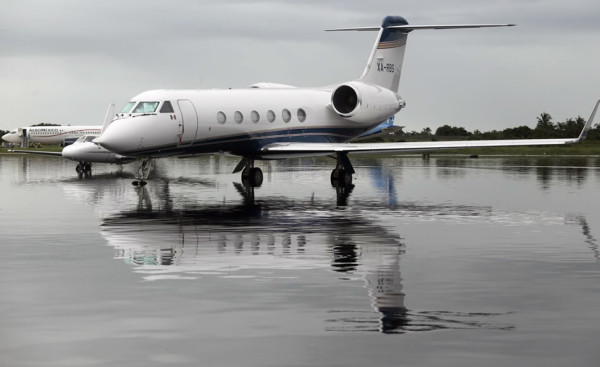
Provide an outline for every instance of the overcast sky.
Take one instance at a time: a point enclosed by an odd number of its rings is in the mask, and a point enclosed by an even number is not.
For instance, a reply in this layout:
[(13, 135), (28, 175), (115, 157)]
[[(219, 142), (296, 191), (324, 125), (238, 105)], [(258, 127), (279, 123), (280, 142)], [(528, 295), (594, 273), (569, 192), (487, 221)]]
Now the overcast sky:
[(408, 131), (449, 124), (484, 131), (522, 125), (535, 126), (537, 116), (543, 112), (551, 113), (555, 122), (580, 115), (587, 119), (600, 92), (600, 2), (596, 0), (368, 0), (281, 0), (277, 1), (179, 0), (2, 0), (0, 7), (0, 128), (5, 130), (44, 122), (77, 125), (100, 125), (109, 104), (114, 102), (119, 110), (132, 96), (149, 89), (243, 88), (256, 82), (267, 81), (306, 87), (328, 85), (355, 79), (362, 73), (376, 36), (373, 32), (322, 32), (327, 28), (380, 25), (385, 15), (402, 15), (412, 24), (493, 23), (518, 23), (517, 27), (507, 28), (424, 31), (412, 32), (409, 37), (399, 91), (408, 106), (397, 115), (396, 122)]

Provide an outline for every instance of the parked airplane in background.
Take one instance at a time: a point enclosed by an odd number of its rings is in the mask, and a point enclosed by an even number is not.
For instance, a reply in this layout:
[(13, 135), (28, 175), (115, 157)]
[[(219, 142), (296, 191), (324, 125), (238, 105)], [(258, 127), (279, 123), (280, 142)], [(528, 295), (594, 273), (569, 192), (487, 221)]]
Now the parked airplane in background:
[(38, 143), (48, 145), (58, 145), (65, 146), (84, 135), (92, 135), (99, 136), (102, 130), (100, 126), (36, 126), (32, 127), (25, 127), (12, 130), (1, 137), (5, 141), (14, 144), (20, 144), (25, 147), (30, 143)]
[[(109, 151), (92, 142), (102, 130), (103, 127), (98, 127), (98, 134), (88, 135), (84, 135), (79, 138), (73, 143), (63, 148), (61, 152), (21, 150), (10, 150), (10, 152), (45, 155), (60, 156), (64, 158), (78, 162), (76, 168), (76, 172), (80, 175), (86, 174), (87, 175), (91, 174), (93, 163), (99, 163), (122, 164), (134, 161), (137, 158), (124, 156)], [(110, 105), (105, 116), (105, 124), (112, 116), (114, 112), (114, 105)]]
[(43, 155), (60, 156), (64, 158), (78, 162), (76, 168), (76, 172), (81, 175), (84, 174), (89, 175), (92, 171), (92, 167), (93, 163), (125, 164), (136, 160), (136, 158), (124, 156), (111, 152), (103, 148), (92, 142), (98, 135), (86, 135), (81, 137), (73, 143), (63, 148), (61, 152), (42, 151), (22, 150), (9, 150), (10, 152)]
[(331, 175), (331, 182), (336, 188), (350, 185), (355, 172), (348, 157), (349, 153), (388, 152), (425, 152), (435, 150), (480, 147), (529, 145), (552, 145), (578, 143), (584, 139), (591, 126), (598, 104), (579, 137), (571, 139), (549, 139), (399, 143), (382, 143), (364, 144), (347, 142), (367, 132), (399, 112), (406, 105), (398, 93), (398, 89), (408, 33), (416, 30), (494, 27), (511, 26), (511, 24), (433, 25), (411, 25), (401, 16), (387, 16), (381, 26), (331, 30), (336, 31), (379, 31), (378, 36), (363, 74), (359, 79), (331, 86), (316, 88), (297, 88), (282, 84), (260, 83), (245, 89), (203, 90), (151, 90), (135, 96), (131, 100), (95, 141), (107, 149), (119, 154), (143, 158), (138, 178), (143, 185), (147, 179), (152, 158), (172, 156), (184, 157), (207, 153), (223, 152), (243, 157), (233, 172), (242, 171), (242, 181), (250, 187), (260, 186), (263, 179), (261, 168), (254, 167), (255, 160), (321, 155), (334, 155), (338, 161)]

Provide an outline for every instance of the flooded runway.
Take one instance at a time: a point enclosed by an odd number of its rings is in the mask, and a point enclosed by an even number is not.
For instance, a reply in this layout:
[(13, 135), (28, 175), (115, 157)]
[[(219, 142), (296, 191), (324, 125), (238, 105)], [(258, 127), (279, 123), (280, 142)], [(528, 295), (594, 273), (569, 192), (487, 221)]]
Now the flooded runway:
[(0, 155), (2, 251), (0, 273), (0, 366), (86, 366), (109, 365), (138, 366), (189, 365), (250, 366), (422, 366), (511, 365), (546, 366), (591, 366), (597, 364), (600, 296), (600, 210), (597, 199), (600, 182), (600, 158), (501, 157), (472, 159), (460, 157), (353, 158), (356, 173), (353, 187), (341, 191), (330, 186), (329, 175), (335, 161), (328, 158), (263, 162), (264, 184), (253, 191), (240, 185), (240, 176), (231, 174), (238, 160), (223, 156), (158, 160), (147, 187), (132, 187), (134, 166), (95, 166), (93, 176), (77, 178), (73, 163), (50, 157)]

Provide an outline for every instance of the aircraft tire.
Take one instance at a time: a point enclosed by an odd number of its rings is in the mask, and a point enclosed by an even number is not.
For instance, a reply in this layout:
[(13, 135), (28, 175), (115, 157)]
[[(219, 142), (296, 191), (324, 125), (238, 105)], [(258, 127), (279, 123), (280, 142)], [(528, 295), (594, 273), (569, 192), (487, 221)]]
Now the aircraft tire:
[(331, 179), (331, 185), (334, 187), (347, 187), (351, 185), (352, 183), (352, 174), (347, 171), (343, 169), (342, 169), (337, 168), (332, 171), (330, 181)]
[(252, 168), (245, 168), (242, 173), (242, 182), (244, 186), (253, 187), (260, 187), (263, 182), (263, 174), (261, 169), (257, 167)]
[(262, 185), (263, 181), (263, 173), (261, 169), (257, 167), (253, 168), (252, 168), (250, 173), (251, 175), (253, 185), (251, 186), (255, 187), (259, 187)]

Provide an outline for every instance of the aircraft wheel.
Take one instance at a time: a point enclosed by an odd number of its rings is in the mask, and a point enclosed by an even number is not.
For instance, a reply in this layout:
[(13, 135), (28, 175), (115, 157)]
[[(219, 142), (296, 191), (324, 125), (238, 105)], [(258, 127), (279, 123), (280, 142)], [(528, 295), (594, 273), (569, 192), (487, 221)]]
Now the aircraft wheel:
[(263, 182), (263, 174), (261, 169), (257, 167), (252, 168), (245, 168), (242, 173), (242, 182), (245, 186), (252, 187), (260, 187)]
[(330, 181), (331, 179), (331, 185), (334, 187), (347, 187), (351, 185), (352, 183), (352, 174), (347, 171), (343, 169), (342, 169), (337, 168), (332, 171)]
[(79, 163), (76, 167), (76, 171), (79, 175), (80, 174), (83, 172), (83, 169), (81, 165)]

